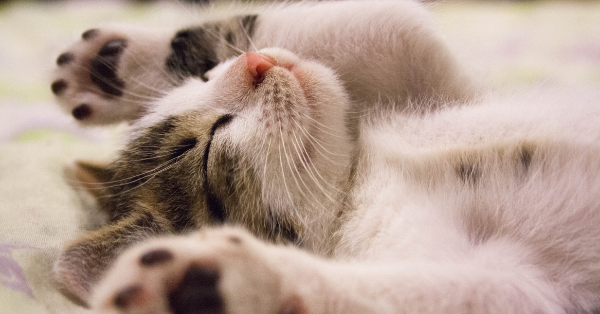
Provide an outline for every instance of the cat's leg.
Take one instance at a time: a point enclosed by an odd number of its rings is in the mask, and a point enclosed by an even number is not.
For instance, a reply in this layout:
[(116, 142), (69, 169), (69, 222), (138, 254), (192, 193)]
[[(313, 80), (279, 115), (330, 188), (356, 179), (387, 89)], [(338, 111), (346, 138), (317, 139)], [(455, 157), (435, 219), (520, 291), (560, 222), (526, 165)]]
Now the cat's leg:
[(91, 125), (105, 124), (136, 119), (145, 113), (151, 104), (189, 77), (197, 77), (206, 81), (206, 73), (219, 63), (246, 51), (254, 31), (257, 15), (239, 15), (182, 29), (172, 29), (119, 25), (85, 31), (79, 40), (58, 57), (56, 61), (57, 66), (51, 88), (61, 106), (73, 115), (80, 123)]
[(67, 245), (54, 263), (53, 276), (60, 291), (74, 302), (84, 306), (88, 305), (92, 286), (96, 284), (105, 272), (108, 266), (112, 264), (117, 255), (129, 246), (152, 236), (162, 235), (172, 232), (171, 227), (168, 221), (155, 213), (141, 211), (130, 214), (126, 217), (109, 225), (84, 235)]
[(267, 245), (237, 229), (212, 229), (185, 237), (157, 239), (139, 246), (123, 254), (108, 275), (95, 291), (92, 304), (97, 313), (276, 313), (280, 314), (331, 313), (566, 313), (552, 288), (534, 272), (488, 268), (474, 263), (435, 262), (415, 263), (353, 264), (328, 261), (315, 257), (295, 248)]
[(167, 237), (150, 241), (137, 246), (121, 255), (101, 284), (95, 289), (92, 304), (93, 309), (99, 313), (275, 313), (306, 313), (305, 305), (299, 295), (289, 295), (283, 291), (282, 270), (292, 266), (285, 255), (279, 255), (274, 247), (265, 245), (247, 233), (238, 229), (207, 229), (185, 237)]
[(177, 84), (177, 77), (166, 70), (165, 61), (171, 53), (170, 42), (174, 31), (168, 31), (127, 26), (119, 26), (88, 30), (82, 34), (81, 39), (59, 55), (56, 61), (57, 66), (51, 88), (61, 106), (73, 115), (75, 119), (85, 124), (104, 124), (134, 119), (140, 116), (147, 106)]

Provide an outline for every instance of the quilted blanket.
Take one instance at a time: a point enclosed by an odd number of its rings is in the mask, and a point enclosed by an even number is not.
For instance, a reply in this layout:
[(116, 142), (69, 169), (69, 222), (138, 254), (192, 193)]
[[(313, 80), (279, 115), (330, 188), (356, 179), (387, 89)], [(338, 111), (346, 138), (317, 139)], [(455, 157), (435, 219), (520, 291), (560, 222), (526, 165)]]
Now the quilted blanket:
[[(74, 187), (64, 175), (64, 169), (77, 159), (111, 159), (121, 144), (122, 125), (105, 129), (80, 127), (53, 103), (49, 78), (57, 55), (83, 31), (111, 20), (162, 21), (172, 18), (180, 4), (160, 3), (145, 5), (122, 2), (69, 1), (45, 3), (14, 2), (0, 6), (0, 314), (39, 313), (84, 313), (88, 311), (71, 303), (55, 289), (50, 274), (53, 261), (66, 243), (84, 232), (98, 227), (100, 222), (89, 199)], [(562, 89), (566, 91), (573, 90), (572, 100), (585, 96), (596, 97), (600, 84), (600, 2), (463, 2), (449, 1), (429, 4), (438, 19), (440, 28), (455, 53), (472, 72), (493, 89), (514, 91), (533, 88), (540, 91)]]

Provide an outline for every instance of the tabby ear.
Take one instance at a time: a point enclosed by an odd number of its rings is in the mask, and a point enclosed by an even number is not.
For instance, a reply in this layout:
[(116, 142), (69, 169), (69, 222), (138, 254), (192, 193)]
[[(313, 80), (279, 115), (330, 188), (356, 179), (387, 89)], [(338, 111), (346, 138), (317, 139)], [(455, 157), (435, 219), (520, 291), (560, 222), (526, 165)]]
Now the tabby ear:
[(76, 161), (73, 165), (66, 168), (64, 172), (76, 188), (82, 188), (92, 195), (96, 200), (102, 209), (106, 209), (106, 202), (108, 194), (107, 185), (113, 178), (113, 171), (111, 168), (109, 163), (104, 163), (88, 161)]

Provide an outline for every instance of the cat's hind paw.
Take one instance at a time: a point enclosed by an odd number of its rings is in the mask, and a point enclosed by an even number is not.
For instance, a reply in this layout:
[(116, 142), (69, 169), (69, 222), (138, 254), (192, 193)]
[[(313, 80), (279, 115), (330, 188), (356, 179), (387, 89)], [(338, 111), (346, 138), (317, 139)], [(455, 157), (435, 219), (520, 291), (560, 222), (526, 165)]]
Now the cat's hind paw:
[(272, 247), (265, 245), (245, 232), (237, 229), (227, 228), (225, 229), (210, 229), (185, 237), (176, 237), (156, 239), (131, 249), (121, 256), (109, 273), (95, 291), (92, 303), (93, 308), (99, 313), (230, 313), (275, 313), (298, 314), (306, 313), (306, 309), (301, 298), (294, 294), (290, 296), (283, 287), (277, 255), (271, 251)]
[(143, 28), (123, 27), (112, 27), (114, 28), (91, 29), (83, 33), (80, 40), (56, 58), (57, 69), (55, 71), (51, 89), (61, 106), (73, 115), (75, 119), (84, 124), (105, 124), (134, 119), (140, 116), (153, 101), (175, 85), (175, 80), (166, 69), (165, 62), (171, 52), (170, 47), (170, 33)]

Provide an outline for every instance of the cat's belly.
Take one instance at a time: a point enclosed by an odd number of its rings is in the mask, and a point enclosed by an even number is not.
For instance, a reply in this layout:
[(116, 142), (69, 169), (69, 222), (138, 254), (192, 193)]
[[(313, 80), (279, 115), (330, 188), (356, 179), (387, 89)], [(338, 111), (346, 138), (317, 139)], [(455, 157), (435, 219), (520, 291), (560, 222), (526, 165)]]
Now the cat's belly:
[(456, 226), (453, 211), (447, 207), (453, 204), (445, 204), (445, 200), (434, 192), (407, 180), (402, 173), (402, 169), (391, 167), (384, 162), (379, 163), (372, 162), (364, 179), (353, 192), (351, 199), (355, 210), (345, 217), (345, 222), (340, 232), (341, 236), (335, 251), (335, 258), (379, 262), (405, 260), (438, 260), (452, 257), (468, 250), (468, 243), (461, 229)]
[[(600, 171), (600, 156), (597, 145), (574, 138), (570, 141), (530, 135), (512, 140), (493, 141), (489, 139), (478, 145), (466, 145), (423, 152), (405, 153), (388, 145), (386, 149), (366, 148), (357, 170), (357, 179), (351, 200), (355, 210), (347, 213), (335, 254), (336, 258), (365, 261), (417, 260), (456, 261), (469, 256), (487, 256), (488, 260), (520, 258), (557, 278), (572, 265), (563, 263), (575, 261), (584, 265), (594, 258), (594, 252), (600, 249), (598, 243), (585, 240), (600, 238), (600, 217), (596, 212), (599, 207), (600, 191), (595, 175)], [(565, 241), (583, 234), (587, 237), (574, 241)], [(497, 255), (490, 259), (490, 251)], [(555, 256), (568, 256), (559, 260)], [(379, 145), (372, 141), (368, 145)]]

